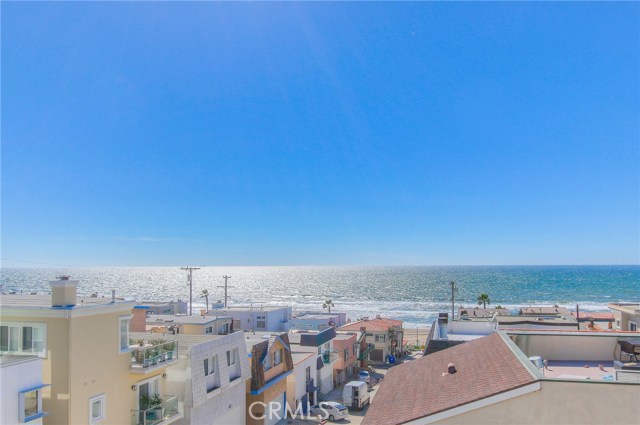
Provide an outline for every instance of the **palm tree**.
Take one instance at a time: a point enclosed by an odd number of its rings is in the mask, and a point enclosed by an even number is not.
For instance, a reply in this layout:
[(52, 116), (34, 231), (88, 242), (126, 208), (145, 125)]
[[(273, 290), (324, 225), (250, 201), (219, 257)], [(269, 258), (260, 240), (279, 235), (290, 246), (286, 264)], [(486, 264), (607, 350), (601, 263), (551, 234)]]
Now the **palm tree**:
[(324, 302), (323, 307), (324, 308), (328, 308), (328, 312), (331, 313), (331, 307), (334, 307), (334, 305), (331, 299), (328, 299)]
[(486, 305), (491, 303), (490, 302), (489, 296), (490, 295), (482, 293), (484, 294), (480, 294), (477, 299), (478, 303), (478, 305), (483, 305), (483, 309), (484, 307), (486, 310)]
[(203, 289), (201, 293), (200, 299), (201, 298), (205, 298), (206, 306), (206, 312), (208, 312), (208, 306), (209, 308), (208, 299), (209, 294), (207, 289)]

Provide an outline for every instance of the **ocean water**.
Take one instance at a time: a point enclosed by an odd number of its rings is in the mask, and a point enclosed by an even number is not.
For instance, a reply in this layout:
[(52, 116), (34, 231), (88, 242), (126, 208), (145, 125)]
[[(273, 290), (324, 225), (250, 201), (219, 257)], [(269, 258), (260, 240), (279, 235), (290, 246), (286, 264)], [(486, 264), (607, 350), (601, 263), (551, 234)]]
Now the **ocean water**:
[[(229, 303), (240, 305), (267, 305), (292, 306), (294, 310), (321, 310), (323, 301), (329, 298), (334, 302), (334, 311), (345, 311), (351, 319), (379, 314), (405, 321), (407, 327), (431, 323), (440, 311), (450, 311), (451, 302), (450, 281), (455, 280), (459, 289), (456, 295), (456, 305), (475, 306), (477, 296), (481, 293), (489, 294), (491, 305), (512, 308), (534, 304), (551, 305), (555, 304), (572, 308), (578, 303), (584, 311), (605, 311), (607, 302), (640, 301), (640, 266), (549, 266), (365, 267), (291, 267), (204, 267), (194, 272), (193, 284), (194, 306), (204, 306), (204, 299), (199, 298), (200, 291), (205, 288), (210, 292), (209, 303), (223, 299), (223, 275), (231, 275), (229, 282)], [(78, 292), (87, 295), (96, 292), (101, 296), (110, 297), (111, 289), (115, 289), (117, 296), (139, 300), (188, 300), (187, 274), (178, 267), (130, 267), (122, 268), (4, 268), (0, 272), (3, 293), (14, 291), (48, 293), (49, 289), (48, 281), (64, 273), (80, 281)]]

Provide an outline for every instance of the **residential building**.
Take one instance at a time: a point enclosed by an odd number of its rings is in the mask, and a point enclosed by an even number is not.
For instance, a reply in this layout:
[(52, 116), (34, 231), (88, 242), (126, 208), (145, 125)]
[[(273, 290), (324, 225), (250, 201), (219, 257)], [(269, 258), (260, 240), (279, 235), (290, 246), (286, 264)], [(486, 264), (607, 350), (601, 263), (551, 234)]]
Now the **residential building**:
[[(244, 336), (241, 331), (225, 335), (196, 335), (178, 334), (165, 337), (179, 344), (179, 361), (166, 370), (165, 385), (167, 393), (180, 395), (183, 402), (184, 417), (178, 420), (175, 424), (209, 424), (215, 417), (215, 423), (224, 424), (244, 424), (246, 420), (246, 384), (251, 375)], [(147, 333), (131, 333), (134, 339), (154, 336)]]
[(287, 402), (291, 411), (304, 414), (308, 414), (308, 407), (315, 404), (317, 400), (317, 391), (316, 380), (318, 369), (318, 364), (323, 365), (321, 360), (315, 351), (296, 351), (295, 346), (292, 344), (292, 361), (294, 366), (293, 373), (287, 377)]
[(44, 391), (48, 391), (48, 385), (42, 383), (42, 359), (33, 355), (0, 355), (0, 423), (4, 425), (14, 425), (26, 423), (33, 425), (41, 425), (43, 418), (49, 414), (43, 409), (42, 396)]
[(614, 324), (614, 328), (618, 330), (637, 332), (640, 332), (640, 303), (609, 303), (608, 306), (613, 311), (615, 323)]
[(212, 316), (230, 316), (239, 321), (240, 327), (235, 329), (239, 329), (260, 332), (285, 332), (289, 330), (292, 311), (292, 307), (254, 306), (245, 307), (237, 306), (223, 308), (214, 308), (208, 311), (207, 315)]
[(139, 301), (137, 306), (143, 307), (147, 310), (148, 314), (169, 314), (167, 315), (188, 314), (188, 303), (179, 299), (176, 301), (171, 301), (167, 302), (161, 301)]
[(290, 328), (292, 330), (311, 330), (320, 331), (333, 326), (337, 328), (346, 324), (346, 313), (336, 312), (331, 313), (319, 312), (304, 312), (296, 315), (291, 319)]
[(570, 313), (578, 320), (580, 330), (594, 330), (598, 331), (609, 330), (614, 330), (614, 324), (615, 318), (613, 312), (586, 312), (580, 311), (579, 313), (575, 312)]
[(389, 370), (363, 420), (363, 425), (424, 424), (434, 423), (451, 424), (475, 423), (488, 424), (549, 424), (553, 423), (580, 424), (633, 424), (640, 415), (640, 364), (621, 363), (614, 352), (619, 340), (630, 335), (624, 333), (550, 330), (519, 330), (515, 331), (498, 331), (397, 366)]
[(246, 401), (247, 414), (246, 425), (273, 425), (286, 418), (286, 405), (287, 377), (293, 373), (293, 364), (291, 350), (287, 333), (277, 333), (273, 334), (264, 332), (244, 333), (251, 369), (251, 379), (247, 382), (246, 389), (247, 394)]
[(339, 331), (359, 331), (361, 327), (365, 327), (369, 343), (374, 345), (369, 354), (369, 360), (376, 362), (386, 362), (390, 356), (397, 356), (401, 352), (403, 340), (403, 336), (402, 321), (377, 316), (375, 319), (365, 319), (349, 323), (337, 329)]
[(334, 381), (334, 385), (340, 385), (350, 380), (358, 368), (358, 334), (355, 332), (337, 334), (333, 341), (333, 346), (337, 356), (337, 361), (333, 363)]
[[(128, 335), (134, 302), (100, 298), (80, 298), (76, 296), (78, 282), (64, 276), (51, 282), (52, 296), (24, 295), (3, 295), (0, 299), (0, 342), (0, 352), (16, 355), (37, 355), (43, 359), (41, 382), (50, 383), (51, 387), (42, 393), (43, 409), (51, 414), (43, 419), (43, 424), (142, 424), (146, 419), (144, 412), (149, 406), (147, 396), (164, 395), (164, 380), (159, 379), (166, 371), (166, 367), (178, 360), (177, 347), (147, 340), (132, 341)], [(159, 408), (147, 413), (161, 419), (159, 423), (168, 424), (179, 418), (178, 400), (174, 397), (157, 400)]]
[[(135, 331), (149, 331), (163, 333), (181, 333), (191, 335), (225, 335), (229, 333), (233, 330), (233, 318), (229, 316), (221, 316), (195, 315), (191, 316), (185, 315), (174, 315), (146, 314), (144, 325), (145, 329), (136, 328)], [(134, 319), (132, 323), (139, 323), (135, 319), (139, 311), (144, 312), (144, 308), (137, 306), (133, 309)]]
[(334, 389), (334, 367), (339, 357), (334, 347), (333, 343), (336, 336), (335, 328), (331, 327), (322, 331), (294, 332), (289, 333), (289, 340), (293, 351), (300, 352), (309, 352), (316, 353), (318, 360), (317, 373), (315, 379), (319, 398), (323, 399), (328, 393)]

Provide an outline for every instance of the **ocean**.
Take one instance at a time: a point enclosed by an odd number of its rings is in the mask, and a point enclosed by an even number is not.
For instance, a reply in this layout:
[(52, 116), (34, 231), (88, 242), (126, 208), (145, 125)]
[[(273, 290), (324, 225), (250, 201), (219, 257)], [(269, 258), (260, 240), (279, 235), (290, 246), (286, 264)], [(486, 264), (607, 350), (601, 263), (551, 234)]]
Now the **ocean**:
[[(535, 304), (563, 306), (574, 309), (577, 303), (583, 311), (606, 311), (608, 302), (640, 301), (640, 266), (468, 266), (360, 267), (203, 267), (193, 273), (194, 306), (204, 306), (204, 299), (198, 298), (203, 288), (209, 290), (209, 303), (223, 299), (223, 275), (229, 275), (229, 305), (265, 305), (292, 306), (294, 311), (309, 310), (321, 310), (324, 300), (331, 299), (335, 306), (332, 310), (347, 312), (349, 318), (372, 317), (377, 314), (405, 321), (406, 327), (430, 324), (440, 311), (450, 311), (451, 305), (450, 281), (455, 280), (459, 289), (455, 301), (455, 305), (475, 306), (477, 296), (482, 293), (488, 293), (492, 305), (513, 308)], [(186, 272), (177, 267), (23, 268), (3, 268), (0, 273), (3, 292), (49, 293), (48, 281), (63, 273), (80, 281), (78, 292), (87, 295), (96, 292), (101, 296), (111, 297), (111, 289), (116, 289), (116, 296), (140, 300), (189, 300)]]

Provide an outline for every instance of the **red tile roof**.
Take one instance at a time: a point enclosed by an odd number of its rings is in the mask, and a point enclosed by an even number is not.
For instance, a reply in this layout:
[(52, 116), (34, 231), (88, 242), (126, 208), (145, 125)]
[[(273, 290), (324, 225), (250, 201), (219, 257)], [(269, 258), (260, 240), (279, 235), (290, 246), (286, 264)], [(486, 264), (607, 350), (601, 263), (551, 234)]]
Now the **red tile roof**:
[[(580, 312), (580, 319), (583, 320), (589, 320), (587, 319), (592, 318), (595, 320), (614, 320), (614, 315), (613, 313), (603, 312)], [(576, 312), (571, 312), (572, 316), (576, 317)]]
[[(427, 416), (530, 384), (536, 380), (510, 349), (498, 332), (391, 368), (384, 379), (361, 425), (390, 425), (399, 424)], [(442, 376), (449, 363), (454, 363), (458, 373)]]
[(337, 329), (339, 331), (359, 331), (361, 327), (366, 327), (367, 331), (380, 332), (387, 331), (394, 326), (398, 327), (402, 327), (403, 322), (398, 320), (391, 319), (385, 318), (377, 318), (373, 319), (367, 320), (362, 320), (354, 322), (349, 323)]

